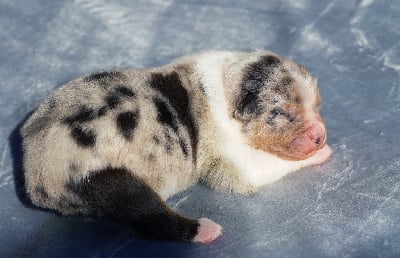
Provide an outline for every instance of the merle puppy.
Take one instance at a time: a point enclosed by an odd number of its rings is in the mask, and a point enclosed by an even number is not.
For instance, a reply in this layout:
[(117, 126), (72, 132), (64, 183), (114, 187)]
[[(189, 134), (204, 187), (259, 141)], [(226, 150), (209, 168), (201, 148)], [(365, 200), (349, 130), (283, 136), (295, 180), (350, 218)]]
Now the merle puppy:
[(234, 52), (207, 52), (179, 59), (168, 65), (159, 68), (100, 72), (70, 82), (57, 90), (39, 106), (22, 128), (24, 151), (24, 163), (27, 191), (34, 204), (38, 206), (56, 210), (63, 214), (78, 214), (90, 216), (111, 218), (131, 225), (148, 237), (160, 239), (208, 243), (218, 237), (223, 227), (206, 218), (190, 219), (179, 215), (167, 206), (165, 200), (172, 195), (184, 190), (199, 181), (214, 189), (243, 194), (251, 194), (260, 186), (277, 180), (288, 173), (306, 166), (320, 164), (329, 158), (331, 151), (327, 144), (326, 127), (319, 113), (321, 102), (316, 80), (304, 67), (273, 53), (257, 51), (252, 53)]

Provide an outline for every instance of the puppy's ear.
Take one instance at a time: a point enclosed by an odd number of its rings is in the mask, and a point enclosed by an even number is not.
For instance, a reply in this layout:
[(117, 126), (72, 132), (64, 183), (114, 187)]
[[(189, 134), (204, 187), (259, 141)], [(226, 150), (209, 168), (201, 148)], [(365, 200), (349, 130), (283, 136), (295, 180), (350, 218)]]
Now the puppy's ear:
[(259, 104), (260, 99), (259, 98), (260, 93), (267, 85), (268, 81), (273, 74), (275, 69), (281, 65), (282, 61), (277, 56), (273, 55), (265, 55), (260, 57), (257, 61), (250, 63), (244, 68), (244, 72), (240, 86), (240, 92), (237, 97), (236, 102), (235, 109), (233, 113), (233, 117), (237, 119), (246, 121), (262, 113), (262, 109)]

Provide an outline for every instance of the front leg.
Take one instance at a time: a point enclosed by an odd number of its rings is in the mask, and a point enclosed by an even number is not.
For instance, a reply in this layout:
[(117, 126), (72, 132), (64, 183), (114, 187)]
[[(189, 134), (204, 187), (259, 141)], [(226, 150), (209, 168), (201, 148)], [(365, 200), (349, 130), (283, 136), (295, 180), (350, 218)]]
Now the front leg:
[(243, 185), (249, 185), (255, 188), (274, 182), (287, 175), (287, 174), (308, 166), (321, 164), (328, 159), (332, 152), (332, 151), (328, 145), (318, 151), (312, 156), (305, 160), (293, 161), (285, 160), (269, 153), (246, 146), (242, 146), (242, 148), (232, 148), (230, 152), (226, 152), (227, 155), (233, 163), (232, 167), (236, 168), (235, 173), (240, 179), (241, 182), (247, 182)]
[(256, 150), (248, 146), (241, 148), (231, 148), (232, 152), (226, 152), (227, 159), (220, 156), (216, 156), (208, 159), (210, 161), (204, 165), (205, 169), (200, 179), (203, 183), (209, 186), (213, 189), (248, 195), (256, 192), (256, 188), (276, 181), (289, 173), (308, 166), (317, 165), (321, 164), (329, 158), (332, 153), (331, 147), (327, 145), (319, 150), (312, 156), (306, 159), (298, 161), (289, 161), (259, 150)]
[(327, 145), (325, 145), (322, 149), (318, 150), (315, 154), (305, 160), (297, 161), (299, 165), (299, 169), (302, 168), (309, 166), (322, 164), (323, 163), (328, 160), (332, 153), (332, 149)]
[(210, 161), (205, 164), (203, 174), (200, 179), (201, 182), (207, 185), (211, 188), (216, 190), (225, 191), (232, 193), (236, 193), (240, 194), (249, 195), (256, 193), (256, 188), (245, 181), (241, 176), (240, 172), (233, 162), (218, 156), (207, 159)]

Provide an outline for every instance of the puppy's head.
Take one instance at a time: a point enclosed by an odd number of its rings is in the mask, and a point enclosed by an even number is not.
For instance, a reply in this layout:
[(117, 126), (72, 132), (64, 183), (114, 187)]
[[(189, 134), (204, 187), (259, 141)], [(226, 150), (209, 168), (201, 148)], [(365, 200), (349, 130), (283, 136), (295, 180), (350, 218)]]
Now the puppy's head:
[(319, 113), (321, 104), (321, 100), (316, 79), (302, 66), (271, 53), (263, 53), (257, 60), (246, 65), (239, 85), (240, 89), (234, 99), (233, 117), (243, 122), (243, 131), (252, 146), (274, 154), (282, 158), (290, 160), (301, 160), (309, 157), (326, 144), (327, 137), (325, 124)]

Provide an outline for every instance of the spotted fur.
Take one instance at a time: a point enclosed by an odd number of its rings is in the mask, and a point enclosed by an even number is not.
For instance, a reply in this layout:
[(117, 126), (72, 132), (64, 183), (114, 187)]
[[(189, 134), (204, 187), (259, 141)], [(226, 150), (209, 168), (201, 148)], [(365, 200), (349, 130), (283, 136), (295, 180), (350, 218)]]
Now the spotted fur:
[(231, 52), (207, 52), (179, 59), (169, 65), (151, 69), (99, 72), (72, 81), (55, 91), (31, 116), (22, 129), (24, 152), (24, 164), (28, 194), (37, 206), (56, 210), (63, 214), (81, 214), (89, 216), (110, 218), (132, 225), (146, 236), (162, 239), (207, 242), (221, 235), (221, 227), (207, 218), (195, 220), (182, 217), (167, 207), (165, 200), (170, 196), (186, 189), (194, 183), (200, 181), (215, 189), (244, 194), (253, 193), (257, 187), (277, 180), (288, 173), (302, 167), (321, 163), (329, 157), (330, 151), (326, 144), (326, 132), (322, 119), (319, 115), (320, 98), (315, 80), (305, 68), (270, 52), (235, 53)]
[(117, 126), (120, 132), (127, 140), (131, 140), (133, 135), (133, 132), (137, 126), (139, 117), (138, 112), (134, 111), (127, 111), (117, 115), (117, 119), (116, 120)]

